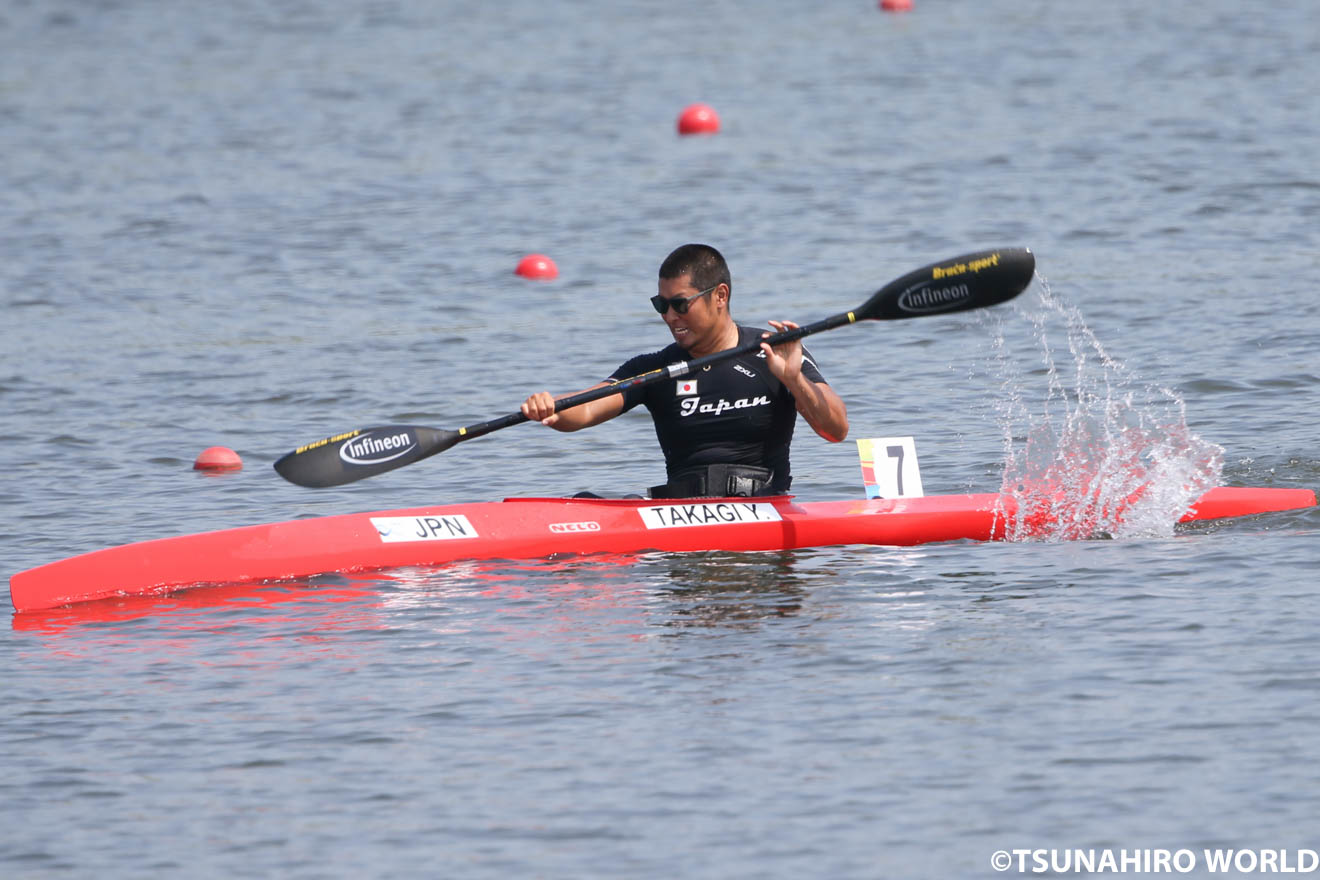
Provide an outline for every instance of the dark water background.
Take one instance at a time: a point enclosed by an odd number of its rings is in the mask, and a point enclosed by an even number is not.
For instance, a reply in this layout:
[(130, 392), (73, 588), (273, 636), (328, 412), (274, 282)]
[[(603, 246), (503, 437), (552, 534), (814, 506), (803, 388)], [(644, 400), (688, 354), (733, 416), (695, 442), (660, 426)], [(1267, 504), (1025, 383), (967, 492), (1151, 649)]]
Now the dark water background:
[[(994, 245), (1032, 246), (1042, 279), (1012, 306), (984, 313), (835, 330), (810, 346), (849, 406), (854, 437), (915, 435), (926, 492), (993, 491), (1033, 430), (1056, 419), (1149, 418), (1174, 441), (1168, 459), (1235, 485), (1320, 486), (1320, 235), (1320, 7), (1310, 2), (936, 2), (896, 17), (865, 3), (7, 2), (0, 4), (0, 543), (4, 575), (75, 553), (140, 539), (312, 515), (595, 489), (624, 492), (657, 482), (661, 465), (643, 412), (572, 437), (522, 425), (373, 481), (316, 493), (283, 483), (269, 465), (292, 446), (347, 428), (391, 420), (456, 428), (512, 411), (529, 390), (582, 388), (666, 336), (647, 303), (662, 256), (685, 240), (715, 243), (731, 260), (738, 320), (815, 319), (856, 306), (886, 281), (933, 260)], [(1317, 847), (1320, 514), (1316, 510), (1175, 530), (1161, 521), (1114, 540), (488, 563), (194, 594), (13, 619), (0, 641), (0, 873), (7, 877), (982, 877), (995, 849)], [(806, 500), (862, 496), (855, 447), (821, 443), (800, 427), (793, 488)], [(715, 138), (677, 138), (673, 120), (691, 101), (712, 103), (724, 122)], [(237, 449), (247, 468), (220, 479), (192, 472), (193, 456), (214, 443)], [(547, 284), (514, 277), (516, 260), (532, 250), (552, 255), (562, 274)]]

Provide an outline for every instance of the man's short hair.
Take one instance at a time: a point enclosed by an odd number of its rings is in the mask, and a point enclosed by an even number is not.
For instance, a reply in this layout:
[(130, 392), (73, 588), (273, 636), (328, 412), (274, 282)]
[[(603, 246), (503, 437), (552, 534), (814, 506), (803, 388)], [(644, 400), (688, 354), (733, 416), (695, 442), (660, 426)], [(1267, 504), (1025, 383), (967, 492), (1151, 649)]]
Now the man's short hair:
[(730, 295), (732, 291), (730, 274), (726, 261), (717, 249), (706, 244), (689, 243), (676, 248), (663, 262), (659, 270), (659, 279), (675, 279), (685, 275), (689, 275), (693, 286), (699, 291), (708, 289), (722, 283), (728, 287)]

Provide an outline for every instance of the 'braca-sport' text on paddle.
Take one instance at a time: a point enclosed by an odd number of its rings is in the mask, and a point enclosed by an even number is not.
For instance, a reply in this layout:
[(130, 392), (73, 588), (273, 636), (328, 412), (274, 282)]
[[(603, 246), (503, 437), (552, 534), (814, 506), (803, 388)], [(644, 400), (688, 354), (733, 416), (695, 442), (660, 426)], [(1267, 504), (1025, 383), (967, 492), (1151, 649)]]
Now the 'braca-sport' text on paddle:
[[(987, 307), (1010, 300), (1025, 290), (1034, 276), (1035, 256), (1027, 248), (1005, 248), (972, 253), (928, 265), (888, 283), (857, 309), (731, 348), (556, 400), (556, 412), (597, 400), (629, 388), (690, 374), (708, 365), (758, 350), (763, 342), (773, 346), (862, 320), (889, 320), (931, 316)], [(517, 412), (493, 420), (453, 430), (403, 425), (369, 427), (343, 433), (299, 447), (275, 462), (276, 472), (294, 484), (316, 488), (337, 486), (393, 470), (447, 450), (458, 443), (527, 421), (525, 414)]]

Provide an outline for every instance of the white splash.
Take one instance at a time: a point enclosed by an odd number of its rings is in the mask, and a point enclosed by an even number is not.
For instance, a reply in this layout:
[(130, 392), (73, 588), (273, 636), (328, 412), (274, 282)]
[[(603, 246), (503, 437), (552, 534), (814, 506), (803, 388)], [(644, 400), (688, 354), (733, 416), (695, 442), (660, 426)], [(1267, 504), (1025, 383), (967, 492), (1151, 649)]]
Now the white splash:
[[(1028, 397), (1040, 383), (1035, 377), (1025, 377), (1008, 356), (1002, 332), (996, 337), (994, 358), (1004, 391), (996, 409), (1004, 433), (1005, 453), (1001, 492), (1012, 500), (1005, 505), (1007, 540), (1073, 540), (1104, 536), (1123, 538), (1168, 536), (1201, 493), (1218, 484), (1222, 468), (1223, 449), (1200, 438), (1187, 427), (1183, 400), (1173, 390), (1140, 381), (1119, 361), (1109, 355), (1076, 308), (1056, 298), (1039, 275), (1037, 304), (1017, 307), (1029, 320), (1047, 380), (1046, 394), (1035, 413)], [(1065, 337), (1068, 358), (1056, 357), (1053, 338)]]

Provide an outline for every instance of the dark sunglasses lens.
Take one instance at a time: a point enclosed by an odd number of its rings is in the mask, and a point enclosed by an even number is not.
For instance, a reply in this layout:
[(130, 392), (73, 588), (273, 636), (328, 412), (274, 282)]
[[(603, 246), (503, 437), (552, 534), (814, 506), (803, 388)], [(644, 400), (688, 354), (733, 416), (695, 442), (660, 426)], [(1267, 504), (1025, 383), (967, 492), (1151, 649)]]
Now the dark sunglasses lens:
[(663, 315), (672, 306), (676, 313), (682, 315), (687, 314), (693, 302), (699, 298), (711, 292), (714, 287), (693, 296), (687, 297), (676, 297), (668, 300), (659, 295), (652, 297), (651, 301), (656, 311)]

